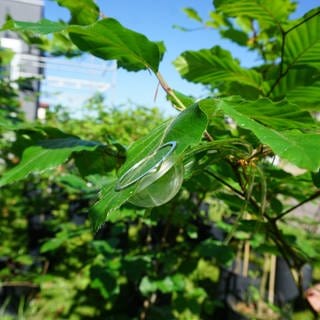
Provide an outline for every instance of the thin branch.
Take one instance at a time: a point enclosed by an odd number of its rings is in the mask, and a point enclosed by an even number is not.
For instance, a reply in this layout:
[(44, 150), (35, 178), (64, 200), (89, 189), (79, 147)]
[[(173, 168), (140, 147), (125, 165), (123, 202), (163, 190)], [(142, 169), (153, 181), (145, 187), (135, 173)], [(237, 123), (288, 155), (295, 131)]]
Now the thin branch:
[(318, 11), (316, 12), (303, 20), (289, 29), (285, 31), (285, 34), (287, 34), (301, 25), (305, 23), (316, 16), (320, 14), (320, 11)]
[(267, 225), (267, 229), (268, 227), (270, 237), (271, 237), (277, 246), (282, 256), (290, 267), (293, 267), (298, 270), (300, 269), (304, 262), (304, 260), (299, 257), (296, 253), (294, 249), (291, 245), (287, 243), (277, 225), (277, 221), (276, 221), (269, 217), (265, 215), (265, 217), (267, 220), (268, 224)]
[(206, 169), (204, 171), (209, 175), (211, 176), (221, 183), (226, 186), (231, 190), (237, 194), (244, 198), (245, 196), (245, 194), (231, 185), (227, 182), (223, 180), (223, 179), (216, 175), (212, 172)]
[(286, 34), (282, 27), (280, 25), (281, 38), (282, 42), (281, 47), (280, 64), (279, 70), (279, 74), (275, 82), (274, 82), (266, 96), (268, 97), (272, 93), (276, 86), (277, 86), (284, 75), (283, 72), (284, 56), (285, 44)]
[(1, 286), (12, 287), (19, 287), (21, 286), (33, 288), (39, 288), (39, 285), (37, 284), (31, 283), (33, 282), (21, 281), (22, 282), (17, 281), (13, 282), (7, 281), (1, 283)]
[(240, 210), (240, 212), (233, 224), (231, 230), (226, 237), (224, 241), (224, 244), (228, 244), (230, 242), (234, 235), (239, 225), (239, 223), (243, 216), (247, 217), (246, 216), (248, 205), (250, 203), (251, 203), (253, 187), (254, 186), (255, 174), (250, 175), (250, 182), (249, 180), (246, 189), (244, 190), (244, 194), (245, 200)]
[(281, 37), (282, 37), (281, 52), (281, 58), (279, 71), (279, 75), (278, 77), (273, 84), (270, 89), (266, 96), (268, 97), (273, 91), (280, 81), (289, 71), (291, 66), (288, 66), (286, 70), (284, 71), (283, 72), (284, 58), (284, 53), (286, 40), (286, 36), (292, 31), (308, 21), (313, 18), (320, 14), (320, 11), (318, 11), (306, 18), (289, 29), (285, 31), (280, 25)]
[(273, 218), (274, 221), (280, 220), (281, 219), (288, 214), (294, 210), (298, 208), (306, 203), (315, 199), (320, 196), (320, 190), (317, 190), (317, 191), (306, 199), (305, 199), (299, 203), (290, 208), (283, 212), (279, 215), (278, 216)]
[(214, 141), (214, 138), (209, 134), (207, 130), (205, 130), (204, 135), (206, 139), (206, 140), (210, 141)]

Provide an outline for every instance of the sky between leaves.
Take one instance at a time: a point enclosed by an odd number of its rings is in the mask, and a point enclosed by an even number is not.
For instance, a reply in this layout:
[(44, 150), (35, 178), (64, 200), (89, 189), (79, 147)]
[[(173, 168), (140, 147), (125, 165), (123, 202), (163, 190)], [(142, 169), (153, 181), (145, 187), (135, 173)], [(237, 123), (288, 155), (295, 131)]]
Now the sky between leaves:
[[(206, 92), (203, 86), (189, 83), (181, 78), (172, 64), (173, 60), (186, 50), (196, 50), (204, 48), (210, 48), (214, 45), (219, 45), (232, 52), (234, 56), (238, 58), (243, 66), (250, 66), (258, 62), (256, 56), (226, 40), (220, 38), (219, 34), (213, 29), (198, 29), (200, 25), (186, 17), (181, 8), (193, 6), (205, 20), (212, 7), (212, 0), (162, 0), (158, 1), (146, 0), (98, 0), (96, 1), (104, 15), (115, 18), (126, 27), (144, 34), (152, 41), (164, 41), (167, 49), (163, 60), (160, 65), (160, 71), (171, 87), (184, 93), (198, 97), (204, 97)], [(141, 71), (137, 73), (128, 72), (120, 69), (116, 73), (97, 76), (89, 75), (69, 74), (68, 76), (88, 78), (85, 80), (113, 81), (115, 85), (112, 89), (106, 92), (106, 104), (116, 106), (127, 104), (130, 100), (130, 105), (142, 105), (148, 107), (158, 106), (166, 115), (174, 114), (173, 107), (165, 100), (165, 95), (160, 89), (154, 101), (157, 87), (157, 79), (147, 71)], [(46, 86), (44, 90), (50, 92), (61, 92), (57, 95), (44, 96), (41, 100), (53, 103), (62, 102), (66, 105), (70, 104), (73, 112), (80, 108), (84, 96), (74, 91), (59, 90)], [(69, 19), (68, 10), (60, 7), (53, 0), (45, 0), (45, 17), (50, 20)], [(292, 18), (299, 17), (309, 10), (319, 5), (319, 0), (299, 0), (297, 11)], [(172, 27), (176, 25), (199, 30), (184, 32)], [(90, 58), (81, 57), (80, 61), (90, 62)], [(54, 71), (48, 67), (47, 72), (49, 74)], [(101, 66), (106, 63), (101, 61)]]

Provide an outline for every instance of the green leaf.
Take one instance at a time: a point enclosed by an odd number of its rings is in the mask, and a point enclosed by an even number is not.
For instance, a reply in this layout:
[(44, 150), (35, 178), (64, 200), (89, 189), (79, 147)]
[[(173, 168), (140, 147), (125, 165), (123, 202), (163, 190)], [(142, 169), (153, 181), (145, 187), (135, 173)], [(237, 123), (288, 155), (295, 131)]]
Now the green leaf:
[(40, 251), (41, 253), (45, 253), (51, 251), (53, 251), (57, 249), (63, 245), (68, 239), (68, 237), (66, 234), (65, 237), (53, 238), (47, 241), (41, 246)]
[(37, 23), (16, 21), (11, 20), (6, 23), (1, 30), (26, 31), (43, 34), (47, 34), (65, 30), (69, 32), (71, 39), (78, 48), (84, 51), (106, 60), (118, 60), (118, 66), (130, 71), (137, 71), (147, 69), (151, 69), (155, 74), (158, 70), (159, 64), (165, 49), (163, 44), (150, 41), (146, 36), (126, 28), (120, 24), (116, 19), (109, 18), (100, 20), (88, 26), (67, 25), (51, 21), (44, 19)]
[(320, 189), (320, 170), (317, 171), (319, 172), (313, 172), (312, 175), (312, 179), (313, 183), (316, 187)]
[(249, 39), (248, 35), (244, 32), (233, 28), (231, 26), (231, 28), (224, 30), (224, 29), (220, 31), (220, 35), (221, 33), (222, 37), (227, 38), (238, 44), (238, 45), (245, 46), (248, 44)]
[(262, 98), (258, 100), (254, 101), (246, 101), (241, 99), (233, 98), (233, 100), (235, 103), (235, 110), (239, 111), (243, 114), (250, 117), (256, 121), (268, 127), (279, 130), (292, 129), (310, 129), (315, 126), (315, 121), (308, 112), (302, 110), (296, 105), (289, 102), (285, 100), (275, 103), (270, 100), (266, 98)]
[(237, 82), (243, 84), (262, 90), (262, 78), (260, 74), (253, 70), (246, 69), (241, 67), (238, 61), (234, 59), (229, 51), (225, 50), (218, 46), (216, 46), (210, 49), (204, 49), (197, 51), (186, 51), (173, 62), (175, 66), (182, 76), (183, 78), (196, 83), (209, 84), (214, 87), (224, 84), (224, 82)]
[(146, 136), (138, 140), (130, 146), (127, 152), (127, 157), (126, 161), (119, 171), (119, 175), (121, 175), (125, 172), (135, 164), (148, 155), (155, 151), (159, 146), (163, 137), (164, 133), (171, 124), (172, 124), (173, 120), (170, 120), (165, 122), (156, 128), (152, 130), (152, 132)]
[(195, 9), (191, 8), (183, 8), (184, 13), (186, 13), (189, 18), (195, 20), (199, 22), (202, 22), (202, 20), (198, 13)]
[(297, 87), (294, 89), (289, 91), (287, 95), (288, 100), (289, 100), (299, 105), (304, 109), (312, 111), (320, 111), (320, 81), (319, 81), (310, 86), (301, 86)]
[[(13, 50), (5, 48), (0, 48), (0, 62), (2, 66), (8, 65), (11, 61), (15, 54)], [(1, 72), (2, 74), (2, 69)]]
[(102, 175), (119, 167), (125, 159), (125, 156), (118, 150), (110, 145), (106, 146), (107, 145), (102, 145), (98, 147), (93, 151), (83, 151), (80, 153), (74, 155), (75, 164), (79, 171), (82, 176), (88, 176), (94, 174), (100, 174)]
[(78, 176), (73, 174), (66, 174), (58, 178), (58, 182), (70, 189), (72, 192), (91, 193), (93, 190), (93, 188), (89, 186), (87, 182)]
[(320, 69), (320, 58), (319, 60), (320, 52), (320, 15), (318, 14), (309, 20), (301, 24), (297, 27), (288, 33), (286, 38), (284, 50), (284, 63), (290, 68), (299, 68), (303, 67), (308, 66)]
[(143, 277), (140, 283), (139, 288), (139, 289), (143, 295), (146, 295), (152, 292), (154, 292), (158, 289), (157, 286), (156, 281), (154, 281), (150, 280), (148, 276), (144, 276), (146, 277)]
[(234, 253), (230, 246), (225, 245), (218, 241), (207, 239), (199, 244), (197, 248), (197, 250), (201, 256), (202, 256), (206, 258), (214, 258), (220, 263), (225, 265), (231, 262), (234, 257)]
[(244, 0), (240, 1), (236, 0), (214, 0), (214, 5), (217, 11), (217, 12), (221, 12), (231, 17), (246, 17), (258, 20), (261, 28), (267, 28), (273, 26), (278, 26), (280, 22), (287, 20), (289, 15), (295, 10), (296, 4), (288, 0), (271, 0), (267, 1), (253, 0)]
[(106, 299), (110, 298), (113, 295), (115, 295), (119, 293), (119, 288), (118, 284), (116, 280), (118, 275), (113, 272), (109, 270), (104, 266), (97, 265), (93, 265), (90, 269), (90, 276), (91, 280), (90, 285), (93, 288), (98, 289), (101, 295)]
[(118, 62), (118, 66), (130, 71), (136, 71), (146, 69), (150, 69), (157, 73), (161, 57), (160, 49), (158, 44), (149, 40), (145, 36), (124, 27), (116, 20), (111, 18), (103, 19), (89, 26), (72, 26), (69, 28), (70, 32), (70, 36), (72, 40), (81, 50), (89, 52), (94, 55), (106, 60), (111, 60), (116, 59)]
[(37, 23), (20, 21), (9, 20), (4, 24), (0, 30), (1, 31), (7, 30), (18, 31), (27, 31), (36, 33), (41, 34), (46, 34), (58, 32), (65, 30), (68, 26), (59, 22), (55, 22), (45, 19), (43, 19), (38, 22)]
[[(221, 110), (226, 115), (232, 118), (240, 126), (253, 132), (262, 143), (269, 145), (272, 150), (281, 157), (285, 159), (299, 167), (314, 171), (318, 169), (320, 165), (320, 151), (319, 147), (320, 143), (320, 135), (316, 133), (311, 133), (305, 134), (298, 131), (279, 131), (265, 126), (259, 123), (254, 119), (254, 115), (246, 114), (245, 110), (246, 102), (239, 102), (238, 98), (234, 99), (233, 97), (219, 100), (212, 100), (212, 109), (208, 108), (207, 102), (205, 105), (207, 109), (203, 111), (210, 114), (215, 110)], [(261, 103), (259, 99), (256, 103), (257, 110)], [(263, 98), (262, 106), (265, 102)], [(253, 102), (249, 102), (250, 105)]]
[(147, 276), (143, 277), (140, 283), (139, 288), (139, 289), (143, 295), (147, 295), (158, 290), (163, 293), (169, 293), (173, 292), (182, 291), (185, 289), (185, 284), (183, 276), (180, 274), (176, 274), (172, 276), (166, 276), (165, 278), (157, 280), (153, 280), (151, 279)]
[[(127, 160), (119, 172), (120, 176), (134, 165), (157, 149), (163, 144), (170, 141), (177, 141), (177, 146), (175, 152), (177, 159), (182, 156), (184, 152), (188, 147), (197, 143), (201, 140), (202, 135), (207, 125), (207, 119), (204, 113), (199, 109), (198, 105), (195, 104), (181, 113), (173, 120), (166, 122), (158, 127), (145, 137), (135, 142), (129, 149), (127, 155)], [(108, 214), (116, 210), (131, 197), (134, 193), (136, 185), (127, 188), (120, 191), (115, 191), (117, 180), (115, 180), (100, 191), (100, 199), (91, 209), (90, 214), (93, 230), (97, 231), (100, 227), (108, 218)]]
[(288, 73), (281, 79), (271, 94), (271, 98), (276, 100), (282, 99), (286, 97), (289, 101), (298, 104), (302, 108), (306, 110), (316, 110), (319, 108), (320, 94), (320, 75), (319, 71), (313, 68), (307, 67), (302, 69), (290, 69)]
[(95, 150), (99, 144), (92, 142), (79, 139), (71, 137), (73, 138), (53, 139), (42, 141), (37, 145), (29, 147), (23, 152), (21, 162), (16, 166), (10, 170), (4, 173), (0, 180), (0, 186), (1, 186), (18, 181), (28, 176), (31, 172), (36, 173), (43, 172), (66, 162), (73, 152), (79, 152), (85, 150)]
[(70, 0), (57, 0), (58, 4), (70, 10), (71, 16), (70, 24), (74, 24), (85, 25), (91, 24), (97, 21), (98, 20), (100, 11), (98, 6), (97, 6), (93, 0), (76, 0), (78, 1)]

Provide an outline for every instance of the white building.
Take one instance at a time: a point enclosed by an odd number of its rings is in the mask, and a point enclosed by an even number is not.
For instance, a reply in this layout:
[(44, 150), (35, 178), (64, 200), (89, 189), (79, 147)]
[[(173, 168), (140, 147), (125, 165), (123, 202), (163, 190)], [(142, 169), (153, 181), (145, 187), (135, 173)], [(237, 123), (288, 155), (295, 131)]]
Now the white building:
[[(43, 73), (43, 67), (37, 63), (41, 58), (41, 51), (26, 44), (20, 39), (18, 35), (10, 31), (6, 31), (1, 33), (0, 34), (0, 46), (6, 48), (12, 49), (15, 53), (14, 57), (11, 62), (9, 74), (11, 80), (16, 80), (20, 78), (32, 77), (34, 79), (23, 82), (19, 87), (21, 103), (22, 108), (26, 115), (27, 119), (31, 120), (36, 118), (39, 100), (40, 84), (40, 79)], [(3, 25), (8, 15), (17, 20), (35, 22), (43, 18), (44, 0), (0, 0), (0, 25)]]

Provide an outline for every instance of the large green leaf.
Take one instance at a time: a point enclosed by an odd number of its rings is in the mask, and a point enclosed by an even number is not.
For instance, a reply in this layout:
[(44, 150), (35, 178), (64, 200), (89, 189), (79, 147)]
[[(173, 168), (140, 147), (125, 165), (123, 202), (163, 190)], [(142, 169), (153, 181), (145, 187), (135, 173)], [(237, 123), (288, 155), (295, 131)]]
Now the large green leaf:
[(290, 68), (300, 68), (306, 66), (314, 67), (320, 69), (320, 58), (319, 60), (320, 52), (320, 8), (319, 10), (319, 14), (315, 16), (309, 20), (301, 24), (297, 27), (288, 33), (285, 41), (284, 54), (284, 63)]
[(287, 95), (288, 100), (289, 100), (300, 105), (302, 108), (307, 110), (319, 112), (320, 110), (320, 81), (319, 81), (312, 84), (314, 85), (308, 86), (299, 86), (294, 89), (289, 91)]
[(268, 127), (279, 130), (294, 129), (301, 129), (309, 130), (315, 126), (315, 121), (308, 112), (302, 110), (296, 105), (289, 102), (285, 100), (275, 103), (270, 100), (266, 98), (262, 98), (256, 101), (248, 101), (236, 98), (231, 98), (234, 103), (234, 109), (262, 124)]
[(215, 7), (218, 12), (221, 12), (231, 17), (247, 17), (259, 21), (260, 27), (263, 28), (267, 28), (273, 26), (277, 26), (281, 22), (287, 20), (288, 16), (294, 11), (296, 5), (290, 0), (270, 0), (266, 1), (256, 0), (244, 0), (240, 1), (236, 0), (214, 0), (213, 2)]
[[(193, 105), (181, 113), (172, 121), (166, 122), (151, 132), (150, 134), (134, 143), (128, 150), (127, 161), (121, 169), (119, 174), (121, 175), (134, 165), (157, 149), (163, 144), (169, 141), (176, 141), (177, 145), (176, 149), (174, 150), (178, 160), (187, 148), (199, 142), (207, 125), (207, 119), (204, 113), (199, 109), (198, 105)], [(107, 220), (108, 214), (116, 210), (132, 196), (136, 188), (135, 184), (120, 191), (115, 191), (116, 180), (101, 190), (100, 199), (91, 209), (90, 216), (91, 217), (93, 230), (97, 231), (102, 224)]]
[(149, 40), (143, 35), (123, 27), (117, 20), (111, 18), (103, 19), (89, 26), (70, 26), (70, 36), (72, 40), (81, 50), (90, 52), (92, 54), (106, 60), (116, 59), (118, 62), (118, 66), (122, 67), (129, 71), (136, 71), (144, 69), (150, 69), (157, 73), (161, 57), (160, 49), (158, 44)]
[(10, 170), (5, 172), (0, 181), (0, 186), (1, 186), (18, 181), (26, 177), (31, 173), (40, 172), (53, 168), (67, 161), (73, 152), (79, 152), (85, 150), (95, 150), (100, 144), (71, 137), (69, 138), (55, 139), (45, 140), (40, 142), (36, 145), (27, 148), (23, 153), (21, 161), (19, 164)]
[(174, 65), (183, 77), (188, 80), (196, 83), (209, 84), (214, 87), (222, 84), (225, 82), (236, 82), (262, 90), (262, 78), (260, 74), (253, 70), (242, 68), (237, 60), (233, 58), (230, 52), (218, 46), (216, 46), (210, 49), (204, 49), (197, 51), (186, 51), (174, 61)]
[(76, 0), (78, 1), (70, 0), (57, 0), (58, 4), (61, 6), (68, 8), (71, 14), (71, 17), (70, 24), (74, 24), (85, 25), (91, 24), (97, 21), (98, 20), (100, 11), (98, 6), (97, 6), (93, 0)]
[(145, 36), (141, 34), (126, 28), (120, 24), (117, 20), (110, 18), (101, 20), (88, 26), (70, 25), (65, 25), (60, 23), (42, 19), (39, 23), (15, 21), (10, 20), (5, 24), (1, 30), (26, 31), (43, 34), (47, 34), (65, 30), (69, 32), (72, 41), (82, 50), (106, 60), (117, 60), (118, 66), (130, 71), (135, 71), (147, 69), (157, 72), (159, 64), (164, 52), (164, 47), (162, 43), (156, 43), (149, 40)]
[[(202, 106), (200, 101), (203, 111), (212, 116), (212, 114), (218, 110), (222, 111), (226, 115), (232, 118), (239, 126), (252, 131), (263, 144), (269, 145), (272, 150), (281, 157), (285, 159), (299, 167), (314, 171), (318, 169), (320, 165), (320, 135), (316, 133), (310, 133), (306, 134), (296, 130), (279, 131), (268, 127), (256, 121), (254, 115), (244, 112), (246, 104), (245, 102), (240, 102), (238, 98), (234, 99), (233, 97), (219, 100), (212, 100), (211, 107), (207, 100)], [(266, 102), (265, 99), (256, 101), (256, 108), (258, 109), (260, 105), (264, 105)], [(253, 102), (246, 102), (249, 106)], [(277, 105), (274, 106), (276, 109)]]

